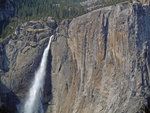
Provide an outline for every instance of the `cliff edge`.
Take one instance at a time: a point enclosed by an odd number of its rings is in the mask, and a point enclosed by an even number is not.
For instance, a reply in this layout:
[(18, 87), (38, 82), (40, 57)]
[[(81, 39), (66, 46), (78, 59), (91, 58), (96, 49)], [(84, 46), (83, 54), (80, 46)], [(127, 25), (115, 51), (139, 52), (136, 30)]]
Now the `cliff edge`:
[[(47, 74), (43, 104), (44, 105), (45, 113), (149, 113), (150, 99), (150, 90), (149, 86), (150, 82), (149, 78), (150, 74), (149, 69), (150, 71), (150, 36), (150, 9), (149, 5), (143, 5), (139, 2), (135, 3), (124, 2), (116, 5), (103, 8), (93, 11), (72, 20), (64, 20), (58, 25), (45, 22), (30, 22), (22, 25), (17, 28), (15, 33), (2, 43), (0, 51), (0, 56), (6, 60), (0, 60), (1, 76), (1, 96), (7, 98), (3, 99), (4, 105), (7, 101), (9, 106), (13, 105), (18, 106), (11, 110), (18, 111), (22, 103), (24, 102), (25, 96), (32, 80), (35, 71), (40, 61), (42, 53), (48, 42), (48, 37), (52, 34), (56, 35), (52, 43), (49, 55), (48, 62)], [(7, 100), (8, 97), (15, 101), (9, 103)]]

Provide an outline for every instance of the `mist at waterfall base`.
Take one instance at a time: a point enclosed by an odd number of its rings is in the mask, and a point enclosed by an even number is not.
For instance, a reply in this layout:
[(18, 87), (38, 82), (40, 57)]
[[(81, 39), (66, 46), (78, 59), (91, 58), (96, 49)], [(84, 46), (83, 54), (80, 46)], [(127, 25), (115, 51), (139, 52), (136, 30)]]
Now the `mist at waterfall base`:
[(48, 55), (51, 42), (51, 40), (53, 36), (54, 35), (52, 35), (49, 40), (49, 42), (47, 46), (44, 51), (40, 65), (35, 73), (35, 77), (31, 87), (29, 91), (29, 93), (25, 102), (25, 103), (23, 107), (23, 111), (21, 112), (26, 113), (44, 113), (42, 102), (43, 94), (43, 89), (45, 81), (46, 71), (47, 63), (47, 59)]

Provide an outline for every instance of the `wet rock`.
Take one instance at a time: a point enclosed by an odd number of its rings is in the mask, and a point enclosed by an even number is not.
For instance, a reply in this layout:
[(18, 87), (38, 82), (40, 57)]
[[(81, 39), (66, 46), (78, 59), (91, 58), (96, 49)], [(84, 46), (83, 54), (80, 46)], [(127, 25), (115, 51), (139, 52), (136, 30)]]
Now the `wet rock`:
[[(25, 23), (17, 27), (15, 32), (3, 42), (0, 46), (0, 69), (2, 70), (0, 74), (2, 85), (3, 83), (4, 88), (2, 87), (0, 88), (1, 94), (0, 98), (3, 98), (2, 102), (3, 100), (4, 105), (9, 106), (12, 112), (18, 111), (17, 110), (18, 106), (21, 106), (16, 99), (20, 98), (19, 99), (19, 103), (23, 103), (26, 95), (30, 86), (34, 76), (34, 72), (35, 72), (41, 60), (41, 57), (46, 46), (47, 46), (49, 38), (53, 33), (54, 29), (47, 25), (45, 22), (41, 21), (31, 21), (26, 23)], [(6, 91), (6, 87), (8, 90), (10, 91)], [(14, 96), (11, 96), (12, 92)], [(14, 97), (16, 96), (17, 98)]]

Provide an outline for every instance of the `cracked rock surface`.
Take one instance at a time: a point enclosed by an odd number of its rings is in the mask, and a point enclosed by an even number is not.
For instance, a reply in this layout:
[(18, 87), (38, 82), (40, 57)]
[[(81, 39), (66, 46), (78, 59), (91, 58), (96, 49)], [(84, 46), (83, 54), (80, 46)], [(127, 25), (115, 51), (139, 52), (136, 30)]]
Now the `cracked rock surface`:
[(150, 91), (149, 86), (150, 82), (149, 78), (150, 74), (150, 27), (150, 7), (147, 5), (143, 5), (139, 3), (131, 3), (125, 2), (116, 5), (103, 8), (93, 11), (72, 20), (65, 20), (58, 24), (51, 23), (40, 21), (34, 21), (23, 24), (17, 27), (16, 31), (1, 44), (0, 49), (0, 58), (4, 59), (6, 60), (0, 60), (0, 67), (1, 83), (0, 92), (1, 97), (10, 97), (12, 101), (7, 101), (7, 99), (3, 99), (2, 103), (15, 106), (12, 110), (17, 111), (17, 109), (23, 103), (36, 69), (37, 69), (39, 63), (44, 49), (48, 43), (49, 36), (53, 34), (56, 35), (52, 43), (48, 59), (47, 76), (45, 85), (45, 89), (43, 102), (45, 113), (143, 113), (142, 108), (143, 106), (149, 106)]

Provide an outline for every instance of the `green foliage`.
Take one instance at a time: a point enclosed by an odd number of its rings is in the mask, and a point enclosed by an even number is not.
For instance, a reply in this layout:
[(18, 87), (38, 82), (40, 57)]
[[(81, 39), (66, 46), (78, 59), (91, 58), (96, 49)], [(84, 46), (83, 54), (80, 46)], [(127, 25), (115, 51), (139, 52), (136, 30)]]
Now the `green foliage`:
[(123, 2), (127, 1), (131, 2), (131, 0), (111, 0), (107, 3), (106, 4), (105, 2), (106, 6), (113, 5), (115, 5), (121, 2)]
[(85, 11), (83, 7), (82, 8), (78, 2), (79, 0), (75, 2), (72, 0), (17, 0), (15, 3), (15, 17), (17, 17), (26, 21), (33, 19), (38, 19), (47, 16), (51, 16), (57, 19), (61, 19), (70, 18), (77, 16), (84, 13)]
[[(87, 12), (79, 3), (86, 0), (15, 0), (14, 3), (15, 11), (14, 16), (7, 21), (6, 24), (2, 24), (2, 26), (0, 22), (0, 38), (1, 40), (5, 38), (5, 37), (9, 35), (13, 32), (17, 25), (26, 21), (34, 20), (38, 20), (42, 18), (48, 17), (49, 16), (53, 17), (57, 20), (70, 19), (77, 16), (81, 15)], [(100, 0), (102, 1), (97, 1), (99, 2), (94, 5), (101, 4), (103, 5), (96, 7), (93, 9), (92, 10), (102, 7), (112, 5), (125, 1), (132, 1), (130, 0), (108, 0), (106, 3), (105, 0)], [(3, 2), (6, 0), (2, 0)]]
[(79, 4), (80, 1), (84, 1), (82, 0), (16, 0), (15, 2), (14, 0), (15, 11), (14, 16), (8, 20), (7, 24), (3, 24), (1, 29), (0, 38), (2, 39), (4, 38), (13, 32), (17, 25), (26, 21), (34, 20), (38, 20), (42, 18), (44, 18), (50, 16), (54, 17), (56, 20), (60, 20), (68, 18), (69, 19), (80, 15), (85, 13), (86, 12), (84, 8)]
[(98, 9), (99, 8), (108, 6), (115, 5), (119, 3), (127, 1), (131, 3), (133, 1), (131, 0), (108, 0), (107, 2), (104, 0), (100, 0), (102, 1), (97, 1), (95, 4), (95, 5), (100, 4), (99, 6), (93, 8), (92, 10)]

